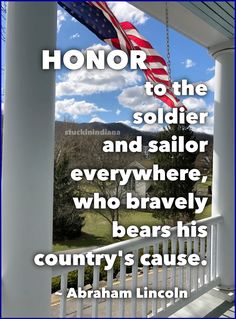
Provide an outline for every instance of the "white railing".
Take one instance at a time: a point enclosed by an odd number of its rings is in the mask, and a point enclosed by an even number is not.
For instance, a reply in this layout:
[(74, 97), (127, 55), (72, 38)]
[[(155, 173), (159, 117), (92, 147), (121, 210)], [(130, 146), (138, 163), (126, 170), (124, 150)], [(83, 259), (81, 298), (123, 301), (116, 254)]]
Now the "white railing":
[[(146, 239), (140, 238), (132, 239), (118, 243), (113, 244), (93, 250), (94, 253), (102, 254), (103, 253), (108, 254), (117, 253), (120, 249), (125, 253), (134, 253), (135, 262), (128, 277), (126, 273), (126, 267), (122, 258), (120, 259), (119, 274), (119, 280), (115, 279), (113, 269), (107, 271), (105, 286), (108, 290), (115, 289), (129, 289), (134, 291), (138, 287), (146, 287), (157, 290), (177, 287), (188, 291), (188, 299), (135, 299), (137, 298), (119, 300), (113, 299), (102, 300), (98, 299), (67, 299), (66, 294), (68, 287), (68, 274), (72, 271), (78, 272), (78, 287), (84, 288), (85, 284), (85, 273), (86, 267), (83, 266), (66, 268), (62, 267), (55, 267), (53, 270), (53, 277), (60, 276), (61, 280), (61, 293), (59, 304), (54, 305), (53, 316), (62, 317), (68, 316), (83, 317), (121, 317), (165, 317), (169, 316), (187, 304), (214, 287), (219, 283), (217, 264), (217, 239), (219, 223), (222, 223), (222, 217), (214, 217), (198, 221), (197, 225), (208, 225), (208, 236), (205, 238), (177, 238), (175, 227), (171, 229), (171, 237), (167, 239), (151, 238)], [(148, 266), (138, 267), (138, 260), (139, 254), (150, 252), (160, 254), (170, 252), (174, 254), (187, 252), (187, 254), (194, 253), (199, 254), (202, 258), (206, 258), (208, 262), (206, 266), (166, 267), (167, 266), (149, 268)], [(94, 265), (93, 270), (92, 290), (100, 289), (100, 267)]]

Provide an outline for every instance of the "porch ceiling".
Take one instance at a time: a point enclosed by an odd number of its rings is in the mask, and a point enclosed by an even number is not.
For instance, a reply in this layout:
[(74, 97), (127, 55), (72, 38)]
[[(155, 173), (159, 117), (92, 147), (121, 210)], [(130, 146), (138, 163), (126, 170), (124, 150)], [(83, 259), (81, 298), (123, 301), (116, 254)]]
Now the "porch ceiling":
[[(169, 24), (172, 28), (197, 42), (207, 48), (214, 46), (233, 38), (234, 36), (234, 22), (235, 18), (234, 9), (234, 2), (223, 2), (217, 1), (212, 2), (208, 1), (204, 2), (186, 2), (169, 2)], [(165, 22), (165, 2), (140, 2), (132, 1), (130, 3), (150, 15), (163, 22)]]

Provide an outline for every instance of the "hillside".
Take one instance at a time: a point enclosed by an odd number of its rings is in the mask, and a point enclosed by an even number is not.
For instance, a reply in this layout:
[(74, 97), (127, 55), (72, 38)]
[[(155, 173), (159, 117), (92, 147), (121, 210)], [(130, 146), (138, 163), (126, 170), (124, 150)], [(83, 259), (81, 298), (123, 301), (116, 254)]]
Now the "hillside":
[[(126, 136), (134, 137), (139, 135), (143, 136), (145, 142), (145, 140), (153, 139), (158, 133), (140, 131), (122, 123), (101, 123), (97, 122), (89, 123), (76, 123), (64, 122), (56, 121), (55, 123), (55, 127), (56, 139), (62, 136), (63, 135), (65, 135), (65, 131), (69, 130), (74, 131), (81, 131), (79, 130), (88, 131), (103, 131), (103, 130), (108, 132), (115, 131), (119, 131), (121, 135), (117, 135), (117, 138), (122, 138)], [(205, 140), (209, 140), (209, 144), (213, 144), (213, 137), (214, 136), (203, 133), (195, 133), (196, 138), (199, 139)], [(76, 134), (74, 135), (80, 136), (73, 132), (72, 134), (70, 135)], [(81, 136), (86, 136), (87, 135), (83, 135)]]
[[(143, 138), (143, 146), (147, 145), (149, 141), (155, 138), (159, 133), (146, 132), (140, 131), (121, 123), (100, 123), (96, 122), (92, 123), (74, 123), (62, 122), (56, 121), (55, 126), (56, 152), (58, 152), (58, 149), (63, 149), (67, 154), (70, 160), (70, 166), (83, 168), (102, 167), (108, 168), (111, 167), (123, 167), (136, 160), (141, 161), (148, 158), (151, 159), (144, 149), (142, 153), (112, 153), (114, 154), (102, 152), (102, 142), (107, 139), (113, 140), (117, 140), (121, 139), (126, 140), (132, 140), (141, 135)], [(211, 169), (212, 163), (212, 154), (213, 136), (202, 133), (195, 133), (196, 139), (209, 140), (209, 145), (206, 154), (199, 154), (196, 163), (197, 167), (207, 170)]]

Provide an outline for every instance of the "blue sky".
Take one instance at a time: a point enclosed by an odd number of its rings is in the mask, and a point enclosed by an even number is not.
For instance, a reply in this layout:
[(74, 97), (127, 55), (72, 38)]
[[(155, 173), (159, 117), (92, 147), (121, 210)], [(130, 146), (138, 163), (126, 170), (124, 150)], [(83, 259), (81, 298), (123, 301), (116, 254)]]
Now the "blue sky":
[[(133, 112), (138, 110), (145, 111), (155, 111), (157, 107), (162, 107), (160, 100), (144, 95), (143, 85), (145, 81), (144, 77), (141, 71), (131, 71), (127, 69), (120, 71), (116, 71), (109, 69), (103, 71), (99, 70), (87, 71), (85, 68), (77, 71), (70, 71), (64, 68), (57, 72), (56, 81), (56, 119), (79, 122), (91, 122), (95, 121), (106, 122), (120, 122), (133, 126), (131, 121)], [(197, 97), (184, 97), (183, 101), (189, 110), (198, 111), (208, 111), (210, 115), (206, 125), (199, 127), (192, 127), (198, 131), (203, 131), (207, 133), (212, 133), (213, 123), (214, 59), (208, 54), (207, 50), (196, 43), (173, 30), (170, 30), (170, 38), (172, 81), (178, 81), (186, 78), (190, 83), (201, 82), (207, 82), (209, 90), (207, 96), (203, 98)], [(129, 21), (133, 23), (139, 31), (165, 59), (166, 57), (165, 26), (158, 21), (125, 2), (108, 2), (119, 21)], [(109, 46), (99, 40), (94, 34), (80, 23), (74, 19), (58, 5), (57, 48), (63, 51), (71, 49), (83, 49), (92, 48), (96, 49), (104, 47), (109, 50)], [(153, 131), (161, 129), (159, 125), (144, 125), (138, 128), (142, 130)]]

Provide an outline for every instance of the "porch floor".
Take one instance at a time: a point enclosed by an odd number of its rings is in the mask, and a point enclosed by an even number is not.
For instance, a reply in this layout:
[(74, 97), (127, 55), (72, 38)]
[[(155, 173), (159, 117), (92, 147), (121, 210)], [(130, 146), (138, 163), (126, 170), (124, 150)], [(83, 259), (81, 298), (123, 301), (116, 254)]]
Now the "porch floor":
[(214, 290), (212, 290), (204, 294), (177, 312), (170, 316), (170, 318), (235, 318), (235, 307), (233, 301), (229, 302), (224, 300), (216, 294)]
[[(211, 290), (200, 297), (172, 315), (171, 314), (170, 318), (235, 318), (235, 311), (234, 302), (225, 301), (220, 297), (216, 294), (214, 290)], [(67, 317), (76, 317), (76, 300), (67, 300)], [(59, 303), (54, 301), (52, 304), (52, 317), (59, 317)], [(113, 309), (112, 314), (114, 318), (119, 316), (119, 302), (114, 300), (113, 303)], [(91, 317), (91, 305), (84, 304), (84, 313), (83, 317)], [(99, 314), (105, 316), (106, 304), (104, 299), (99, 305), (100, 310)], [(140, 317), (141, 316), (141, 312), (137, 311), (137, 316)], [(127, 309), (130, 306), (127, 304)], [(126, 303), (130, 301), (126, 300)]]

